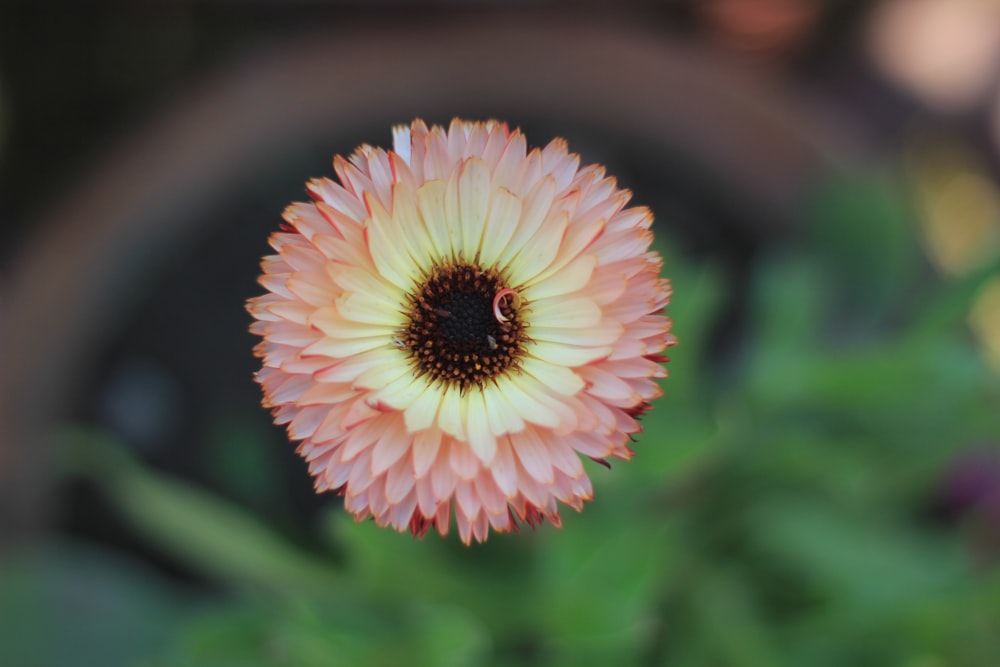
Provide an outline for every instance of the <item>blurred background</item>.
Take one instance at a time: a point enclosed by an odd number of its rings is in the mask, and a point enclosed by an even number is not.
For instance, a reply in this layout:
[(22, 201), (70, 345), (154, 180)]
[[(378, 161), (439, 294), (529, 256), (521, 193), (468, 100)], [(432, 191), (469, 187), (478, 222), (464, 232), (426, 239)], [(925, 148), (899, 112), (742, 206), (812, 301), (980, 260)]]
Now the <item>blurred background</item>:
[[(989, 667), (1000, 662), (1000, 4), (986, 0), (636, 0), (624, 2), (355, 1), (6, 2), (0, 14), (0, 666), (644, 665)], [(331, 158), (364, 143), (390, 145), (390, 126), (419, 116), (430, 122), (496, 117), (523, 128), (533, 146), (563, 135), (585, 163), (600, 162), (656, 214), (657, 244), (676, 292), (670, 310), (680, 342), (632, 463), (589, 467), (597, 497), (563, 523), (463, 548), (455, 536), (418, 540), (352, 520), (336, 497), (317, 496), (295, 449), (260, 406), (244, 300), (258, 293), (258, 262), (287, 202), (304, 199), (307, 178), (332, 174)]]

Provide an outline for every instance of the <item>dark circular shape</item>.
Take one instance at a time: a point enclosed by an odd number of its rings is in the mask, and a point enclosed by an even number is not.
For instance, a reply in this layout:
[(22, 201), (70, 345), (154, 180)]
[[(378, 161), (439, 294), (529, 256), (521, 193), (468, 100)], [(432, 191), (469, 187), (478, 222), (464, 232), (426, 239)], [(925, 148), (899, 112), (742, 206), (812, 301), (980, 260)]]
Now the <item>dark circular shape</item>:
[[(409, 324), (402, 334), (402, 342), (410, 352), (417, 372), (447, 383), (459, 385), (463, 391), (474, 384), (481, 387), (485, 382), (519, 366), (526, 339), (524, 322), (519, 316), (520, 303), (518, 298), (496, 298), (507, 286), (496, 269), (486, 269), (474, 264), (436, 266), (425, 279), (419, 290), (409, 296), (410, 305)], [(494, 311), (494, 300), (502, 318), (498, 319)]]

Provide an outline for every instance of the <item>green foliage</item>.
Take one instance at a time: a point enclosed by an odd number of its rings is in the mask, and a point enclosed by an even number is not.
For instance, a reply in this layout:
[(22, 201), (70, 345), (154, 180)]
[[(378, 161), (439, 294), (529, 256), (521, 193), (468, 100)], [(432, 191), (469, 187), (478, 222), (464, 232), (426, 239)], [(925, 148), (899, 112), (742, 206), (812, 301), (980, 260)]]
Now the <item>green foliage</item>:
[[(719, 321), (725, 286), (714, 267), (696, 267), (665, 251), (676, 294), (670, 309), (679, 341), (663, 385), (666, 393), (646, 419), (634, 462), (590, 468), (596, 499), (579, 515), (569, 511), (561, 531), (548, 526), (465, 548), (454, 537), (416, 539), (352, 520), (332, 497), (318, 541), (329, 548), (308, 550), (292, 542), (260, 514), (261, 502), (279, 502), (259, 436), (227, 420), (218, 433), (219, 482), (241, 505), (148, 468), (107, 437), (78, 429), (67, 434), (67, 472), (93, 481), (134, 535), (213, 586), (172, 591), (158, 575), (111, 553), (56, 544), (44, 557), (19, 557), (0, 567), (0, 617), (0, 664), (173, 667), (281, 665), (507, 665), (958, 666), (1000, 665), (1000, 568), (975, 556), (970, 531), (927, 518), (945, 467), (963, 447), (1000, 442), (999, 377), (984, 364), (962, 318), (985, 275), (917, 288), (921, 263), (902, 208), (884, 178), (833, 184), (819, 195), (807, 247), (763, 261), (752, 284), (751, 320), (736, 362), (722, 371), (706, 341)], [(101, 592), (81, 599), (108, 607), (70, 623), (63, 604), (81, 585)]]

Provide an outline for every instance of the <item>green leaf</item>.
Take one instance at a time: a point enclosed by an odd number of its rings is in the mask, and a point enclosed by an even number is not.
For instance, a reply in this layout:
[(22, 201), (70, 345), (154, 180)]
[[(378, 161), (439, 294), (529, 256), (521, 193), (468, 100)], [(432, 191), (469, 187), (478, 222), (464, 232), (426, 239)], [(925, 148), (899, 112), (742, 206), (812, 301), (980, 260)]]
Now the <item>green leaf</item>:
[(777, 653), (772, 644), (773, 640), (754, 601), (750, 583), (734, 572), (718, 569), (706, 572), (693, 584), (691, 595), (694, 611), (717, 663), (738, 667), (771, 667), (778, 664)]
[(760, 502), (752, 509), (753, 537), (761, 549), (801, 576), (822, 595), (826, 597), (839, 615), (854, 625), (865, 625), (883, 617), (897, 615), (917, 602), (949, 590), (964, 578), (968, 568), (960, 550), (877, 519), (852, 516), (801, 498), (775, 498)]
[(6, 551), (0, 563), (0, 665), (99, 667), (131, 664), (143, 657), (164, 651), (190, 600), (137, 562), (113, 553), (72, 543), (54, 541), (30, 550)]
[(909, 221), (911, 216), (901, 189), (888, 174), (870, 172), (852, 175), (828, 182), (817, 193), (812, 204), (810, 250), (815, 253), (831, 279), (836, 282), (843, 305), (849, 307), (852, 316), (872, 323), (883, 322), (896, 311), (895, 303), (900, 300), (915, 274), (919, 253)]
[(671, 564), (671, 533), (664, 523), (644, 521), (638, 516), (609, 516), (610, 521), (603, 521), (589, 508), (590, 516), (568, 517), (566, 529), (541, 555), (539, 584), (545, 587), (542, 599), (549, 636), (557, 650), (576, 656), (594, 652), (617, 653), (621, 658), (638, 651), (656, 625), (655, 607)]
[(328, 563), (297, 548), (253, 516), (235, 505), (185, 482), (155, 472), (140, 465), (112, 440), (93, 433), (75, 431), (67, 434), (66, 439), (75, 468), (95, 481), (106, 494), (116, 509), (135, 531), (169, 554), (211, 578), (240, 585), (252, 585), (275, 590), (344, 590), (345, 584)]

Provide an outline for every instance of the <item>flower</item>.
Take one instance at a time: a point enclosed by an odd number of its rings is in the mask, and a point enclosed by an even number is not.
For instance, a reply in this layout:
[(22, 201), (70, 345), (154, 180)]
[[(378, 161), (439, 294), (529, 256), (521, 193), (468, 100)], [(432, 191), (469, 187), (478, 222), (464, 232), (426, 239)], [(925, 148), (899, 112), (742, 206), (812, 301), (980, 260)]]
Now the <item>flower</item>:
[(418, 121), (393, 129), (393, 151), (363, 145), (347, 160), (337, 155), (333, 165), (339, 181), (318, 178), (307, 185), (313, 203), (294, 203), (283, 213), (287, 224), (269, 240), (277, 254), (265, 257), (260, 282), (268, 292), (248, 301), (263, 367), (256, 376), (277, 424), (284, 424), (315, 479), (316, 490), (341, 494), (350, 513), (422, 537), (431, 527), (446, 535), (453, 511), (462, 542), (485, 541), (491, 527), (498, 533), (518, 529), (518, 522), (561, 524), (557, 502), (578, 510), (593, 494), (579, 454), (606, 464), (607, 457), (630, 458), (629, 437), (641, 430), (636, 419), (661, 392), (654, 378), (666, 376), (660, 353), (675, 342), (663, 311), (672, 290), (659, 275), (662, 259), (650, 250), (652, 214), (646, 208), (624, 208), (631, 196), (597, 165), (582, 167), (561, 138), (529, 153), (523, 134), (499, 122), (473, 123), (454, 120), (447, 130)]

